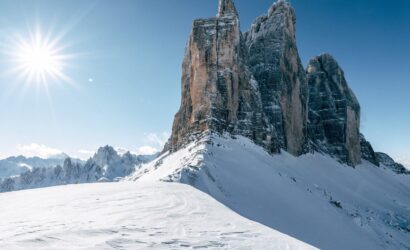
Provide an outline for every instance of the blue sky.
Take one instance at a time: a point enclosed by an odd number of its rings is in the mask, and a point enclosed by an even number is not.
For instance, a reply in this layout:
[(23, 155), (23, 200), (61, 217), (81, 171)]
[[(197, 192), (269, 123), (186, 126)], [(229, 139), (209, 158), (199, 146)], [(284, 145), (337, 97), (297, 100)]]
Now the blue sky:
[[(217, 0), (58, 0), (0, 0), (0, 43), (2, 52), (0, 56), (0, 129), (1, 133), (0, 150), (1, 157), (40, 150), (57, 149), (74, 156), (85, 157), (87, 152), (107, 144), (136, 151), (143, 146), (159, 148), (171, 129), (173, 117), (179, 106), (181, 67), (185, 46), (194, 18), (215, 16), (217, 9)], [(403, 157), (410, 155), (409, 111), (410, 105), (410, 31), (410, 1), (404, 0), (385, 1), (371, 0), (292, 0), (297, 16), (297, 34), (299, 50), (304, 66), (310, 58), (323, 52), (328, 52), (335, 56), (343, 68), (349, 83), (357, 95), (362, 107), (362, 130), (377, 150)], [(7, 73), (11, 67), (10, 52), (15, 45), (14, 38), (17, 34), (28, 38), (28, 31), (34, 29), (37, 25), (55, 36), (65, 33), (58, 45), (66, 46), (62, 53), (76, 55), (63, 70), (73, 81), (71, 85), (59, 80), (50, 80), (48, 84), (48, 95), (44, 88), (31, 84), (25, 85), (17, 73), (11, 74)], [(273, 0), (236, 0), (243, 30), (247, 29), (254, 18), (267, 11)]]

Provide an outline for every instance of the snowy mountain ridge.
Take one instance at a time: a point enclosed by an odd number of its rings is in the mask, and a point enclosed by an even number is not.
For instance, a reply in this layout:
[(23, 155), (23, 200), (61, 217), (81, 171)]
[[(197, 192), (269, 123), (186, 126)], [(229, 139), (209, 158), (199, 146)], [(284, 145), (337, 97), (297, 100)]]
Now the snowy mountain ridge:
[[(7, 192), (19, 190), (70, 184), (117, 181), (133, 172), (137, 166), (152, 160), (155, 156), (149, 156), (135, 155), (128, 152), (120, 155), (112, 146), (106, 146), (98, 149), (94, 156), (85, 162), (75, 159), (70, 158), (53, 160), (43, 160), (39, 158), (32, 158), (43, 164), (38, 164), (33, 167), (28, 167), (22, 166), (21, 172), (14, 175), (9, 175), (2, 179), (0, 177), (0, 192)], [(26, 159), (23, 157), (18, 157), (15, 159)]]
[[(35, 157), (15, 156), (9, 157), (5, 159), (0, 160), (0, 179), (18, 175), (35, 168), (45, 168), (54, 167), (58, 165), (62, 165), (65, 159), (70, 157), (65, 154), (62, 154), (51, 157), (45, 159), (40, 157)], [(82, 161), (78, 159), (71, 159), (76, 162), (81, 163)]]
[[(3, 206), (2, 221), (9, 221), (0, 227), (0, 232), (6, 241), (0, 243), (4, 247), (20, 246), (51, 249), (57, 244), (64, 249), (69, 249), (69, 245), (62, 244), (61, 237), (79, 247), (89, 246), (94, 249), (117, 246), (126, 249), (141, 249), (158, 246), (165, 248), (205, 245), (212, 248), (229, 249), (252, 245), (254, 249), (266, 249), (272, 246), (276, 249), (313, 249), (309, 245), (323, 249), (408, 249), (410, 245), (410, 175), (398, 174), (396, 169), (382, 164), (378, 167), (367, 161), (353, 168), (327, 155), (316, 153), (295, 157), (284, 151), (276, 155), (272, 155), (246, 137), (206, 132), (200, 135), (192, 142), (175, 152), (166, 152), (150, 162), (140, 165), (135, 172), (119, 183), (67, 186), (0, 194), (0, 201), (14, 197), (10, 205), (20, 207), (15, 211)], [(24, 181), (31, 180), (24, 188), (79, 183), (104, 181), (105, 176), (119, 172), (110, 170), (114, 164), (125, 164), (120, 170), (127, 172), (130, 154), (119, 155), (108, 145), (97, 151), (96, 155), (83, 165), (74, 163), (67, 159), (62, 168), (56, 167), (52, 177), (39, 171), (32, 175), (23, 175), (15, 179), (15, 188)], [(11, 225), (22, 216), (12, 216), (11, 211), (27, 216), (33, 211), (40, 216), (26, 221), (27, 229), (13, 236)], [(83, 220), (77, 215), (91, 210), (116, 215), (109, 222), (100, 220), (104, 215), (95, 215), (87, 224), (88, 232), (78, 223)], [(63, 204), (67, 208), (64, 212), (59, 209), (41, 219), (41, 212)], [(45, 225), (41, 234), (29, 234), (30, 228)], [(59, 226), (58, 221), (73, 228), (69, 233)], [(182, 224), (176, 232), (170, 230), (170, 223)], [(139, 230), (132, 230), (131, 221), (138, 221)], [(74, 199), (63, 199), (59, 192), (64, 192)], [(44, 202), (31, 202), (33, 198), (44, 197)], [(238, 213), (242, 219), (227, 209), (221, 209), (224, 205)], [(206, 215), (207, 220), (200, 222), (198, 214)], [(68, 216), (67, 222), (63, 220), (59, 213), (63, 213)], [(160, 225), (161, 229), (149, 227), (153, 224)], [(170, 204), (180, 204), (174, 210)], [(211, 196), (222, 204), (216, 205)], [(101, 210), (101, 201), (107, 209)], [(236, 228), (227, 232), (225, 227)], [(162, 233), (152, 237), (159, 229)], [(202, 237), (195, 237), (200, 230)], [(194, 189), (202, 191), (208, 195), (201, 194)], [(211, 226), (216, 231), (208, 231)], [(198, 225), (207, 225), (203, 229)], [(141, 241), (131, 241), (137, 238)]]
[(295, 157), (283, 151), (278, 155), (271, 155), (264, 149), (245, 137), (226, 134), (222, 135), (205, 133), (199, 139), (174, 153), (167, 152), (155, 160), (142, 166), (128, 179), (143, 183), (155, 181), (176, 182), (188, 184), (208, 194), (243, 216), (322, 249), (409, 249), (410, 243), (410, 175), (396, 173), (391, 167), (382, 165), (378, 167), (365, 160), (354, 169), (329, 156), (316, 153)]

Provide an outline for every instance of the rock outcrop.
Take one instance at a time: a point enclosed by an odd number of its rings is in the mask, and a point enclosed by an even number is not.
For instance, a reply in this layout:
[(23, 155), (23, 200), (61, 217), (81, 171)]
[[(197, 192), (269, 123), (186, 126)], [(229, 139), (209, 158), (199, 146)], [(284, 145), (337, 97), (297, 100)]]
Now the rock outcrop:
[[(306, 138), (306, 101), (307, 91), (304, 71), (297, 52), (294, 27), (295, 21), (293, 9), (286, 2), (279, 2), (273, 6), (266, 17), (258, 19), (252, 27), (251, 31), (241, 35), (237, 12), (231, 0), (221, 0), (219, 4), (219, 11), (216, 18), (195, 20), (185, 55), (183, 66), (182, 89), (182, 101), (180, 110), (175, 117), (171, 139), (171, 149), (176, 150), (186, 143), (193, 135), (209, 130), (219, 132), (228, 132), (247, 136), (273, 153), (285, 149), (295, 155), (301, 155)], [(270, 41), (268, 45), (264, 47), (264, 41)], [(272, 55), (272, 58), (264, 59), (267, 55)], [(275, 35), (280, 30), (281, 36)]]
[(379, 159), (378, 161), (377, 155), (374, 150), (370, 142), (367, 141), (363, 134), (360, 134), (360, 142), (362, 159), (366, 160), (372, 163), (377, 166), (381, 165), (380, 164)]
[(333, 57), (328, 54), (324, 54), (310, 60), (307, 69), (307, 75), (309, 90), (309, 139), (313, 141), (315, 149), (329, 154), (338, 158), (344, 162), (354, 166), (361, 162), (360, 130), (360, 106), (354, 94), (346, 82), (343, 71)]
[(405, 168), (402, 164), (396, 162), (388, 155), (384, 153), (378, 152), (377, 151), (376, 156), (378, 161), (386, 167), (390, 169), (398, 174), (405, 174), (409, 175), (410, 173), (410, 171)]
[(334, 58), (327, 53), (314, 58), (310, 61), (306, 70), (303, 67), (297, 50), (295, 30), (296, 20), (294, 11), (288, 2), (281, 0), (273, 4), (267, 14), (256, 19), (249, 31), (241, 34), (238, 13), (232, 0), (220, 0), (217, 16), (213, 18), (195, 20), (186, 50), (183, 64), (182, 85), (182, 98), (180, 110), (175, 116), (171, 137), (164, 150), (176, 151), (205, 132), (228, 133), (246, 136), (272, 153), (278, 153), (283, 149), (296, 156), (313, 151), (329, 154), (340, 161), (352, 166), (360, 165), (362, 157), (378, 166), (379, 162), (371, 146), (360, 133), (360, 105), (346, 81), (343, 71)]
[(286, 150), (294, 155), (300, 155), (303, 151), (303, 147), (306, 141), (307, 91), (305, 71), (300, 60), (296, 44), (295, 26), (296, 22), (295, 14), (293, 9), (286, 1), (279, 1), (270, 8), (267, 15), (259, 17), (252, 25), (250, 31), (245, 33), (246, 46), (248, 57), (248, 64), (259, 86), (262, 101), (263, 111), (270, 124), (274, 127), (276, 136), (275, 140), (279, 147)]
[(187, 46), (183, 64), (182, 87), (182, 101), (180, 110), (175, 117), (171, 139), (171, 149), (176, 150), (186, 143), (193, 136), (204, 131), (228, 132), (241, 134), (251, 138), (271, 151), (278, 151), (277, 147), (270, 146), (274, 143), (270, 135), (271, 131), (266, 123), (262, 110), (258, 86), (246, 64), (246, 54), (243, 37), (240, 31), (239, 21), (237, 12), (231, 0), (220, 0), (218, 17), (207, 19), (199, 19), (194, 21), (191, 35)]

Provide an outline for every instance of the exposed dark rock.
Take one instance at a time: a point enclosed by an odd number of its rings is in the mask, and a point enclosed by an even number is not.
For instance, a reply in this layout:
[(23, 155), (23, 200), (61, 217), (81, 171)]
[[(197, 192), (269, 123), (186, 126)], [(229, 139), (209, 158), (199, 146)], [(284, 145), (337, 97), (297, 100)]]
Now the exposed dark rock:
[(237, 16), (237, 11), (232, 1), (233, 0), (221, 0), (223, 1), (219, 1), (219, 4), (217, 17), (220, 17), (228, 15), (232, 15)]
[(296, 44), (295, 28), (296, 20), (294, 10), (287, 1), (279, 1), (272, 5), (267, 14), (257, 18), (248, 31), (241, 35), (238, 14), (232, 0), (220, 0), (217, 17), (195, 20), (186, 50), (183, 65), (181, 107), (175, 117), (171, 137), (164, 150), (176, 151), (188, 142), (194, 140), (204, 132), (230, 133), (246, 136), (272, 153), (276, 153), (283, 149), (297, 156), (310, 151), (316, 151), (328, 154), (342, 162), (356, 167), (363, 158), (377, 165), (378, 161), (370, 144), (360, 134), (360, 106), (354, 94), (346, 82), (343, 71), (332, 56), (324, 54), (311, 60), (306, 72), (301, 63)]
[(315, 149), (334, 156), (342, 161), (354, 166), (361, 162), (360, 127), (360, 106), (354, 94), (346, 82), (343, 71), (333, 57), (328, 54), (323, 54), (310, 60), (307, 69), (307, 74), (309, 89), (309, 138), (312, 142)]
[[(271, 152), (277, 152), (281, 149), (285, 149), (296, 155), (300, 155), (306, 140), (306, 97), (305, 74), (297, 52), (295, 39), (293, 10), (287, 3), (279, 2), (272, 7), (266, 18), (258, 19), (252, 27), (251, 31), (243, 36), (240, 31), (239, 22), (236, 10), (231, 0), (221, 0), (217, 18), (201, 19), (194, 21), (193, 28), (186, 51), (183, 67), (182, 88), (182, 101), (180, 110), (175, 117), (171, 139), (171, 150), (175, 150), (198, 134), (205, 131), (226, 132), (247, 136)], [(272, 42), (265, 48), (262, 43), (271, 38)], [(262, 60), (266, 55), (272, 55), (273, 60)], [(274, 33), (280, 30), (281, 34), (278, 38)], [(261, 63), (266, 63), (266, 67), (258, 67)], [(264, 29), (256, 29), (256, 25)]]
[(373, 149), (373, 148), (370, 143), (365, 138), (363, 134), (360, 134), (360, 141), (362, 158), (372, 163), (377, 166), (379, 166), (379, 160), (378, 162), (377, 156)]
[(398, 174), (410, 174), (410, 171), (405, 168), (402, 164), (396, 162), (388, 155), (384, 153), (378, 152), (377, 151), (376, 156), (378, 161), (386, 167), (387, 167)]
[(255, 78), (259, 85), (262, 102), (263, 110), (270, 124), (274, 127), (276, 136), (275, 140), (281, 148), (295, 155), (300, 155), (303, 151), (303, 147), (306, 141), (307, 91), (305, 71), (300, 60), (296, 44), (295, 28), (296, 22), (295, 14), (293, 9), (286, 1), (279, 1), (270, 8), (267, 15), (261, 16), (253, 23), (249, 32), (245, 33), (246, 41), (246, 46), (249, 58), (249, 66)]

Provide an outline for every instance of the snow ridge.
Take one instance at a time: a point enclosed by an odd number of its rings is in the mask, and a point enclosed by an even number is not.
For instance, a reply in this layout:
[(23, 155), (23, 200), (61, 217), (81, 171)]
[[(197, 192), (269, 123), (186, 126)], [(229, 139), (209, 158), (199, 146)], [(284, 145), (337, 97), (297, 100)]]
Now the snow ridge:
[(285, 152), (273, 156), (245, 137), (227, 135), (203, 134), (199, 139), (174, 153), (166, 153), (150, 163), (144, 165), (128, 179), (140, 182), (152, 181), (179, 182), (191, 185), (205, 192), (243, 216), (323, 249), (410, 249), (410, 176), (398, 174), (389, 167), (382, 165), (378, 167), (364, 160), (362, 164), (353, 169), (326, 155), (316, 153), (295, 157)]

